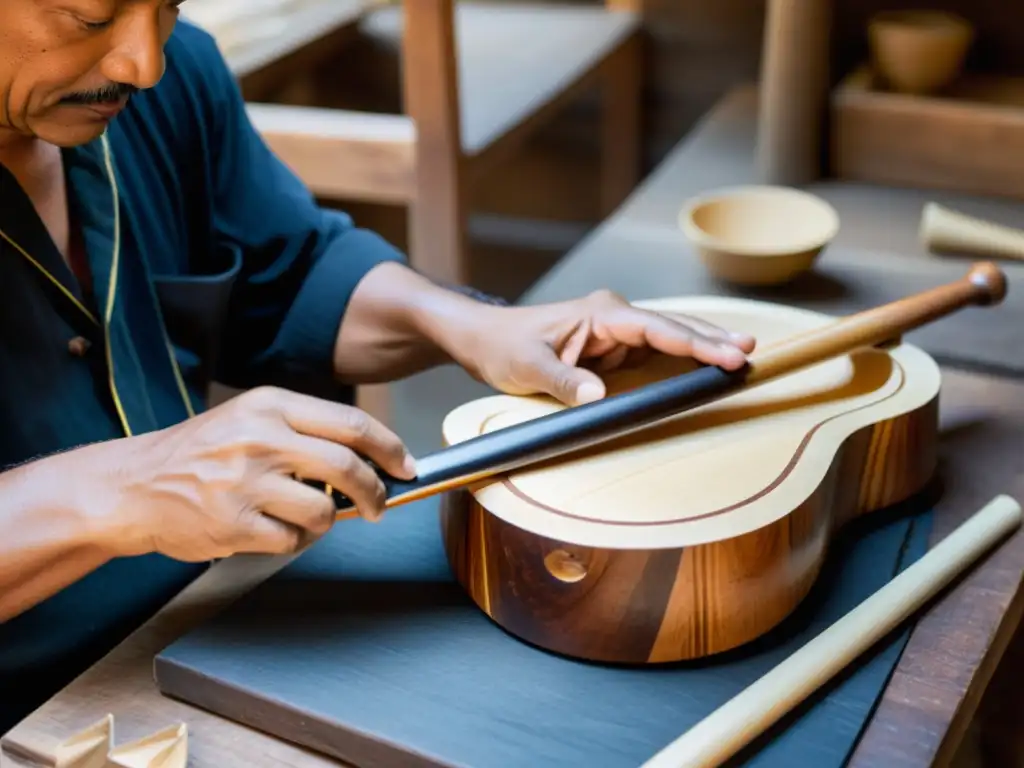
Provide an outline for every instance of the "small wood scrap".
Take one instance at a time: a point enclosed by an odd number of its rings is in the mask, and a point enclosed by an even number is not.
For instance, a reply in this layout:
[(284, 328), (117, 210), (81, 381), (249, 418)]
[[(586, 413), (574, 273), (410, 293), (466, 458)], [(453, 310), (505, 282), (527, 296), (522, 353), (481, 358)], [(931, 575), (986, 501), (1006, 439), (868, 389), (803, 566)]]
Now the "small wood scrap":
[(183, 721), (156, 732), (114, 747), (114, 715), (108, 714), (102, 719), (65, 739), (55, 747), (49, 756), (42, 753), (17, 755), (16, 765), (37, 768), (186, 768), (188, 760), (188, 735), (187, 726)]
[(188, 760), (188, 743), (187, 724), (179, 723), (137, 740), (117, 747), (110, 752), (107, 768), (186, 768)]
[(108, 755), (112, 749), (114, 723), (112, 714), (108, 714), (106, 717), (70, 737), (57, 746), (55, 753), (54, 768), (106, 768)]

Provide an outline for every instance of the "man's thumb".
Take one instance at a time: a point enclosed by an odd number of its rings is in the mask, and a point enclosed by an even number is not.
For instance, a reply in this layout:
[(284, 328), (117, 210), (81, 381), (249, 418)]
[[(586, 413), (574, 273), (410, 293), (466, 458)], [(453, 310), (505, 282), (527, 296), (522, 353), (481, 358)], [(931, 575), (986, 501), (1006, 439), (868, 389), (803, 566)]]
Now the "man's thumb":
[(536, 387), (564, 403), (571, 406), (580, 405), (598, 400), (604, 397), (606, 392), (605, 385), (598, 375), (589, 370), (564, 363), (552, 354), (551, 357), (538, 362)]

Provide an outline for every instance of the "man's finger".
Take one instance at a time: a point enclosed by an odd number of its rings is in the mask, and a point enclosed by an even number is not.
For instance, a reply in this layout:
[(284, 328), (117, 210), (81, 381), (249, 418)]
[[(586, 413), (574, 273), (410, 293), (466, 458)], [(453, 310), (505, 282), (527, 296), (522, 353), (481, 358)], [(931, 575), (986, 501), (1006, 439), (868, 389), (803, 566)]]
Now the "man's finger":
[(401, 439), (391, 430), (363, 410), (295, 393), (288, 393), (294, 397), (289, 397), (281, 404), (284, 418), (292, 429), (309, 436), (332, 441), (348, 447), (368, 458), (394, 477), (409, 479), (415, 477), (415, 462)]
[(597, 364), (593, 366), (593, 370), (604, 372), (616, 369), (622, 366), (629, 356), (631, 352), (639, 350), (620, 343), (610, 351), (602, 355), (598, 360)]
[(542, 346), (536, 355), (521, 362), (521, 369), (517, 371), (516, 380), (521, 385), (549, 395), (568, 405), (578, 405), (602, 399), (606, 392), (604, 382), (597, 374), (590, 370), (562, 362), (550, 347)]
[(746, 363), (746, 351), (735, 342), (721, 338), (720, 334), (706, 335), (691, 325), (687, 325), (661, 315), (640, 310), (630, 310), (636, 314), (628, 318), (628, 324), (637, 328), (643, 333), (646, 344), (659, 352), (677, 356), (690, 356), (705, 364), (720, 366), (728, 370), (735, 370)]
[(253, 505), (261, 510), (266, 514), (302, 529), (316, 536), (321, 535), (330, 529), (335, 519), (335, 506), (330, 495), (288, 476), (274, 473), (267, 473), (257, 480), (247, 491)]
[(755, 337), (747, 333), (735, 331), (730, 331), (700, 318), (684, 314), (669, 312), (659, 312), (660, 315), (683, 326), (689, 327), (698, 331), (707, 338), (723, 341), (734, 344), (746, 353), (752, 352), (756, 344)]
[(368, 520), (378, 521), (385, 510), (386, 490), (379, 476), (370, 465), (352, 450), (345, 446), (325, 439), (292, 433), (290, 437), (284, 437), (277, 446), (280, 451), (285, 470), (305, 479), (318, 480), (328, 484), (349, 498), (357, 508), (360, 515)]
[(292, 554), (298, 550), (303, 541), (300, 529), (280, 520), (254, 511), (251, 515), (245, 515), (239, 524), (244, 526), (244, 530), (239, 532), (239, 543), (232, 548), (232, 552), (243, 553), (276, 554)]

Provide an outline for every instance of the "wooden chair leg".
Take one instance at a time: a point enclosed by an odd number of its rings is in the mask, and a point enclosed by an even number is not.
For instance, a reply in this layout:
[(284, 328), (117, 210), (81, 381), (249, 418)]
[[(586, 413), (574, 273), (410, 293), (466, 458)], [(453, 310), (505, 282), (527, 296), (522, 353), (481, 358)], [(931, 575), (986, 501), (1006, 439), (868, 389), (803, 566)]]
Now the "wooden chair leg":
[(642, 174), (643, 54), (642, 38), (634, 34), (625, 45), (605, 63), (602, 81), (602, 132), (601, 205), (604, 216), (610, 215), (638, 184)]
[(467, 228), (468, 220), (461, 181), (457, 171), (436, 167), (443, 164), (443, 158), (423, 159), (417, 161), (417, 175), (423, 174), (432, 184), (418, 184), (415, 198), (409, 205), (409, 255), (411, 263), (430, 278), (449, 284), (468, 285), (470, 281)]
[(404, 3), (403, 64), (404, 104), (416, 127), (416, 177), (414, 198), (409, 206), (409, 254), (416, 267), (435, 280), (464, 285), (469, 283), (467, 236), (466, 194), (463, 169), (465, 164), (461, 136), (456, 32), (454, 20), (454, 0)]

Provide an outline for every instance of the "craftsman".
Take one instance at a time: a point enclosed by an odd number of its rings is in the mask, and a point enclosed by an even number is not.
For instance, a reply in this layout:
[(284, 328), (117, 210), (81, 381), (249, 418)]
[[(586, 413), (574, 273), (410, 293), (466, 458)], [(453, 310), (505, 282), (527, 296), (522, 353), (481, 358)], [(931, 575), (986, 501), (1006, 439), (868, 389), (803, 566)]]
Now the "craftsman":
[[(407, 266), (397, 250), (341, 213), (321, 209), (300, 182), (268, 151), (250, 124), (237, 86), (210, 36), (178, 19), (177, 0), (3, 0), (0, 7), (0, 485), (0, 732), (5, 731), (119, 641), (217, 558), (240, 552), (289, 553), (330, 527), (334, 511), (328, 493), (295, 477), (338, 487), (373, 521), (382, 514), (383, 486), (362, 455), (394, 475), (410, 477), (416, 469), (399, 437), (351, 405), (353, 384), (397, 379), (434, 365), (456, 363), (493, 388), (510, 393), (544, 392), (572, 405), (603, 396), (595, 366), (616, 366), (653, 349), (731, 368), (741, 365), (755, 341), (697, 321), (645, 313), (604, 292), (553, 305), (511, 308), (436, 284)], [(206, 388), (212, 379), (250, 391), (222, 405), (204, 409)]]

